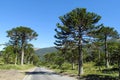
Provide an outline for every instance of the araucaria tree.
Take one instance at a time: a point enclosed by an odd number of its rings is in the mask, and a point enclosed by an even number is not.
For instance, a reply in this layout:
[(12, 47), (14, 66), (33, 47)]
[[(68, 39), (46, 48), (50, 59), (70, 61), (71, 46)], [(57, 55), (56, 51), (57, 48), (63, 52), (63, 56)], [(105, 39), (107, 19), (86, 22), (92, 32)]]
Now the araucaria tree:
[(105, 58), (105, 65), (107, 69), (109, 66), (109, 57), (108, 48), (107, 41), (113, 38), (118, 38), (118, 33), (115, 29), (114, 31), (114, 28), (110, 27), (106, 27), (103, 25), (101, 25), (98, 27), (99, 29), (95, 31), (93, 35), (94, 35), (95, 38), (99, 38), (97, 39), (103, 42), (104, 42), (104, 46)]
[(54, 43), (55, 44), (57, 49), (62, 52), (62, 55), (65, 60), (66, 56), (65, 56), (68, 48), (68, 44), (70, 39), (69, 40), (69, 35), (70, 33), (68, 27), (64, 26), (61, 26), (58, 22), (57, 26), (56, 30), (55, 28), (56, 34), (54, 37), (57, 39)]
[(77, 8), (68, 13), (63, 16), (60, 16), (60, 19), (62, 23), (61, 25), (65, 26), (69, 29), (71, 33), (69, 35), (73, 34), (72, 35), (72, 39), (73, 37), (72, 41), (73, 39), (76, 43), (78, 50), (78, 59), (79, 57), (78, 62), (78, 75), (81, 76), (79, 75), (83, 74), (83, 60), (82, 47), (82, 43), (87, 40), (84, 39), (88, 37), (85, 36), (89, 36), (86, 34), (92, 29), (94, 29), (92, 28), (96, 26), (95, 25), (101, 18), (100, 16), (96, 14), (91, 12), (87, 12), (85, 8)]
[(24, 62), (24, 54), (25, 50), (24, 52), (25, 46), (29, 40), (30, 42), (31, 40), (36, 38), (38, 35), (35, 31), (30, 28), (21, 26), (19, 27), (17, 27), (12, 29), (8, 31), (7, 30), (8, 36), (9, 38), (10, 36), (11, 41), (15, 43), (16, 41), (19, 42), (19, 46), (21, 47), (21, 64), (22, 66), (24, 64), (23, 60)]

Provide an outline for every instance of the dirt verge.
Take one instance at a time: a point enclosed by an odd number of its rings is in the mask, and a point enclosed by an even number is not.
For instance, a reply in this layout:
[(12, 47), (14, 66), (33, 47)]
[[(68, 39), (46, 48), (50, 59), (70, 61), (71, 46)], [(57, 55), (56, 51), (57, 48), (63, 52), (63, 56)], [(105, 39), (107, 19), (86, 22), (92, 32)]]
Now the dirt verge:
[(33, 70), (33, 67), (32, 69), (24, 70), (0, 70), (0, 80), (23, 80), (23, 79), (25, 76), (25, 72)]
[(20, 72), (16, 70), (0, 70), (0, 80), (22, 80), (24, 78), (25, 74)]

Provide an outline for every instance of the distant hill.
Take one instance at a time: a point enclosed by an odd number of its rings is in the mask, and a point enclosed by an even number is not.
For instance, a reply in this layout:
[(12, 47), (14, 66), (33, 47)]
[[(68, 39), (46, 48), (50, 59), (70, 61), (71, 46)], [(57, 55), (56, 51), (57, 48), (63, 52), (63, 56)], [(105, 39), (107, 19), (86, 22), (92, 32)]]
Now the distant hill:
[(47, 48), (35, 49), (35, 52), (38, 56), (43, 57), (45, 54), (55, 52), (58, 50), (54, 47), (49, 47)]

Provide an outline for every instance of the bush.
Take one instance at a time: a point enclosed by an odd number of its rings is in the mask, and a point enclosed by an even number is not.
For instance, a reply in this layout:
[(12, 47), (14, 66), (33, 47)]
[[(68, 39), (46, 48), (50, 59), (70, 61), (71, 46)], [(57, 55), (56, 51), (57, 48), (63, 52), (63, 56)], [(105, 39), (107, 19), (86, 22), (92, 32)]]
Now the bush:
[(63, 70), (68, 70), (72, 69), (72, 67), (70, 63), (65, 62), (64, 64), (63, 62), (62, 69)]
[(96, 66), (104, 66), (105, 65), (105, 61), (101, 60), (99, 61), (97, 61), (95, 65)]
[(52, 65), (51, 68), (54, 69), (58, 69), (58, 66), (56, 65)]

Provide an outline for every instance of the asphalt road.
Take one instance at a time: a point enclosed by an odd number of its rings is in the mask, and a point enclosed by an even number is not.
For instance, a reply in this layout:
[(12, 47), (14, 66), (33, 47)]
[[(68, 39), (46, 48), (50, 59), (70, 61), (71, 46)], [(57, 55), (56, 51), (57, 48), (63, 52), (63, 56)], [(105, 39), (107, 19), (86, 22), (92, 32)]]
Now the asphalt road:
[(78, 80), (72, 77), (65, 76), (57, 74), (54, 72), (50, 70), (44, 68), (40, 68), (39, 67), (35, 68), (35, 70), (31, 72), (26, 72), (26, 74), (27, 74), (23, 80)]

